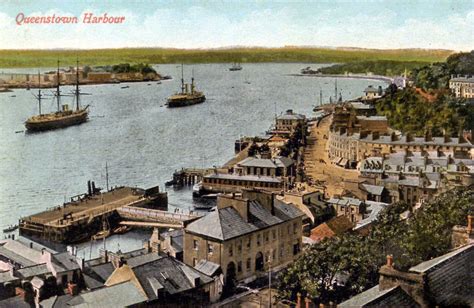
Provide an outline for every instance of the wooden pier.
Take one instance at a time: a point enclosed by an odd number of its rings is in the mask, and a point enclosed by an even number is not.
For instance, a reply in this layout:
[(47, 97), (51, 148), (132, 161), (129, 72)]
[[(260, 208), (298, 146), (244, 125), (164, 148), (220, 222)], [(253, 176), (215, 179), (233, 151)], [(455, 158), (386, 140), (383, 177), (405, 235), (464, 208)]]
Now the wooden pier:
[[(142, 207), (156, 207), (159, 202), (167, 201), (165, 193), (161, 193), (157, 187), (145, 190), (144, 189), (127, 187), (119, 187), (103, 193), (89, 189), (89, 193), (72, 197), (70, 202), (66, 203), (61, 206), (20, 219), (19, 226), (20, 235), (33, 236), (50, 241), (69, 243), (79, 242), (89, 240), (92, 236), (102, 229), (105, 220), (111, 229), (119, 225), (121, 218), (117, 211), (119, 209), (128, 206), (139, 208)], [(160, 204), (159, 208), (167, 208), (167, 205)]]
[(202, 169), (196, 168), (184, 168), (180, 170), (173, 173), (173, 180), (169, 183), (175, 186), (181, 187), (187, 185), (193, 185), (202, 181), (202, 179), (205, 175), (213, 173), (215, 169), (209, 168)]

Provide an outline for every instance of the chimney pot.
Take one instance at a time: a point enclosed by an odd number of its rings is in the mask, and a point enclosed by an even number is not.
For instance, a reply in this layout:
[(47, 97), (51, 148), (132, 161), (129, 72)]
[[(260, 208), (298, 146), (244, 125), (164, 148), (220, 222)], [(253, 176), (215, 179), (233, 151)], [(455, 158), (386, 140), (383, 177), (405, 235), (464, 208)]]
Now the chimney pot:
[(468, 218), (468, 224), (466, 229), (468, 234), (471, 234), (472, 233), (473, 223), (474, 216), (472, 215), (468, 215), (467, 220)]
[(391, 255), (387, 255), (387, 262), (386, 266), (391, 267), (392, 269), (393, 265), (393, 256)]

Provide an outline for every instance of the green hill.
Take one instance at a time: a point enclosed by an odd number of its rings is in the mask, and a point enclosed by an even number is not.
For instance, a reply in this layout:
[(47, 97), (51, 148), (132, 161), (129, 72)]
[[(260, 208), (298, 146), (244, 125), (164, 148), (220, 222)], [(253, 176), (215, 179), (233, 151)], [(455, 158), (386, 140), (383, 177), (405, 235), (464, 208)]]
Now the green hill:
[(355, 48), (329, 48), (295, 47), (269, 48), (251, 47), (253, 48), (197, 49), (132, 48), (112, 49), (77, 50), (0, 50), (0, 67), (6, 68), (21, 67), (48, 67), (55, 66), (59, 58), (63, 65), (74, 65), (77, 57), (84, 63), (88, 65), (110, 65), (120, 63), (129, 63), (133, 64), (142, 63), (158, 64), (167, 63), (218, 63), (239, 62), (243, 63), (266, 62), (295, 62), (318, 63), (343, 63), (359, 61), (371, 61), (380, 60), (431, 63), (445, 60), (453, 51), (445, 50), (404, 49), (394, 50), (361, 49)]

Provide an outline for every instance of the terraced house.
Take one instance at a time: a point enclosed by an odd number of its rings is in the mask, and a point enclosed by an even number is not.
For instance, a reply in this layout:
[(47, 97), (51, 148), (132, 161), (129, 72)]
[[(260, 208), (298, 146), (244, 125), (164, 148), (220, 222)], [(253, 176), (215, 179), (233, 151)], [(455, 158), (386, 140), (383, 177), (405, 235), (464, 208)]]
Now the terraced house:
[(301, 254), (302, 240), (302, 221), (304, 214), (298, 209), (292, 205), (276, 199), (273, 193), (255, 190), (243, 190), (242, 198), (234, 195), (221, 195), (218, 199), (217, 210), (189, 224), (184, 230), (184, 263), (195, 267), (202, 259), (220, 266), (225, 277), (225, 284), (231, 284), (237, 281), (250, 281), (262, 274), (270, 268), (275, 269), (292, 261)]

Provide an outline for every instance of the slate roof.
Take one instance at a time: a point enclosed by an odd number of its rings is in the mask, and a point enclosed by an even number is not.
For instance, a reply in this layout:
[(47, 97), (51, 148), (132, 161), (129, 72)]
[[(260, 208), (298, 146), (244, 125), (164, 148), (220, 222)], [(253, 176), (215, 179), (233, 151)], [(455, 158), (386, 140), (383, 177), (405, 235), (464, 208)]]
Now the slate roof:
[(196, 264), (195, 269), (211, 277), (220, 269), (220, 265), (213, 262), (206, 260), (202, 259)]
[(0, 308), (13, 308), (11, 307), (20, 308), (31, 308), (31, 306), (18, 296), (14, 296), (3, 300), (0, 300)]
[(2, 246), (0, 246), (0, 256), (4, 256), (4, 257), (17, 263), (24, 267), (28, 266), (32, 266), (36, 264), (36, 263), (6, 248)]
[(378, 93), (379, 90), (371, 85), (368, 86), (368, 87), (364, 89), (364, 92), (369, 93)]
[(382, 210), (388, 206), (388, 204), (386, 203), (371, 201), (365, 201), (366, 205), (367, 205), (366, 212), (363, 219), (358, 222), (357, 223), (353, 230), (357, 230), (366, 226), (370, 224), (376, 220), (379, 214)]
[(4, 272), (0, 272), (0, 283), (3, 283), (16, 280), (20, 278), (14, 277), (12, 276), (10, 272), (11, 271), (2, 271)]
[(167, 293), (171, 295), (190, 290), (195, 288), (193, 278), (199, 278), (199, 286), (204, 285), (213, 281), (213, 279), (191, 267), (171, 257), (161, 257), (160, 259), (138, 266), (132, 269), (135, 275), (146, 294), (149, 299), (157, 299), (156, 287), (162, 287)]
[(132, 268), (151, 262), (155, 261), (161, 258), (161, 256), (157, 253), (148, 253), (148, 254), (136, 256), (128, 259), (126, 261), (128, 266)]
[(134, 305), (147, 301), (147, 299), (143, 293), (131, 282), (126, 282), (118, 284), (112, 286), (81, 294), (73, 298), (67, 302), (67, 306), (80, 307), (122, 307)]
[(269, 159), (265, 159), (253, 157), (248, 157), (238, 163), (238, 165), (245, 167), (254, 167), (271, 168), (275, 168), (277, 167), (273, 160)]
[(382, 195), (383, 189), (384, 191), (384, 186), (381, 186), (368, 184), (362, 183), (364, 184), (361, 184), (364, 189), (369, 193), (373, 195), (379, 196)]
[(423, 273), (428, 272), (444, 262), (448, 261), (450, 259), (471, 249), (474, 249), (474, 244), (470, 244), (472, 245), (467, 245), (443, 255), (424, 262), (420, 263), (417, 265), (410, 268), (409, 271), (412, 272)]
[(62, 267), (67, 270), (75, 270), (80, 269), (80, 267), (78, 263), (77, 264), (76, 259), (73, 255), (72, 257), (68, 252), (61, 252), (63, 253), (59, 253), (52, 255), (52, 261), (59, 264)]
[(86, 267), (84, 271), (94, 279), (102, 283), (103, 283), (108, 279), (115, 269), (111, 262), (107, 262), (109, 263), (105, 263), (88, 267)]
[(281, 115), (276, 118), (279, 120), (304, 120), (306, 117), (304, 115), (293, 113), (288, 113)]
[(43, 275), (51, 272), (47, 265), (45, 263), (32, 266), (22, 268), (17, 270), (18, 274), (22, 277), (20, 278), (26, 278), (35, 276), (39, 275)]
[(455, 77), (450, 79), (450, 82), (461, 82), (474, 83), (474, 78), (470, 77), (462, 76), (464, 77)]
[(241, 175), (233, 174), (225, 174), (217, 173), (219, 174), (214, 174), (206, 175), (205, 178), (225, 179), (232, 180), (242, 180), (260, 182), (262, 182), (281, 183), (281, 180), (277, 178), (266, 176)]
[(275, 199), (274, 204), (275, 215), (273, 215), (259, 203), (255, 201), (249, 201), (249, 222), (245, 221), (233, 207), (218, 209), (199, 219), (191, 223), (186, 227), (186, 231), (193, 233), (202, 235), (222, 241), (241, 236), (255, 231), (261, 229), (287, 221), (305, 215), (298, 208)]
[(376, 286), (367, 290), (366, 291), (355, 296), (346, 301), (339, 304), (338, 307), (388, 307), (420, 307), (414, 300), (410, 298), (408, 294), (403, 291), (401, 287), (397, 286), (383, 290), (380, 290), (379, 285)]

